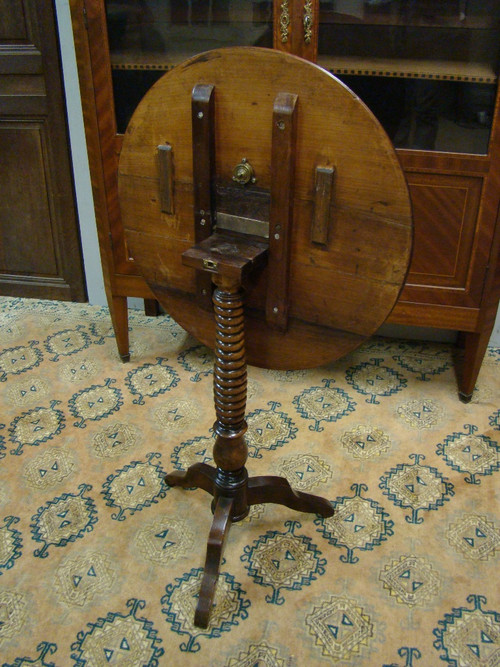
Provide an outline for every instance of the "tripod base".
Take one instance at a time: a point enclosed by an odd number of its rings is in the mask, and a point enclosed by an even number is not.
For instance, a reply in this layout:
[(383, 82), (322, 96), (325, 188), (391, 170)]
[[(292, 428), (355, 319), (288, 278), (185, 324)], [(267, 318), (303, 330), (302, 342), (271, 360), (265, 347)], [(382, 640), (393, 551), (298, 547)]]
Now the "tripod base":
[(204, 572), (194, 622), (197, 627), (208, 628), (210, 612), (212, 608), (224, 545), (232, 522), (240, 521), (247, 516), (251, 506), (256, 504), (273, 503), (283, 505), (298, 511), (318, 514), (324, 517), (333, 516), (333, 507), (329, 501), (321, 497), (293, 490), (286, 479), (278, 476), (260, 476), (248, 478), (245, 468), (233, 474), (233, 484), (226, 484), (227, 472), (203, 463), (196, 463), (184, 472), (174, 472), (166, 475), (166, 482), (171, 486), (179, 486), (183, 488), (199, 487), (212, 495), (214, 499), (212, 505), (214, 516), (208, 539)]

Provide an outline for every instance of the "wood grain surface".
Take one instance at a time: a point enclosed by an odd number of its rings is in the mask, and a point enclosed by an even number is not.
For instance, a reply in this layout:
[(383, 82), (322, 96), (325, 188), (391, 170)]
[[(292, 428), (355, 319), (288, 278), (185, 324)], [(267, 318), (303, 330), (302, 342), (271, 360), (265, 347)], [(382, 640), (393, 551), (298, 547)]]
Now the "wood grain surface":
[[(338, 358), (357, 346), (383, 323), (397, 300), (408, 269), (412, 242), (412, 213), (406, 183), (393, 147), (376, 119), (358, 97), (327, 72), (313, 64), (285, 53), (257, 48), (229, 48), (203, 53), (165, 74), (147, 94), (135, 112), (125, 135), (119, 165), (119, 187), (121, 212), (130, 251), (149, 286), (168, 312), (199, 340), (213, 347), (214, 335), (214, 314), (197, 306), (195, 270), (182, 264), (181, 254), (195, 243), (193, 168), (191, 96), (196, 84), (214, 85), (215, 125), (215, 181), (218, 188), (232, 183), (233, 168), (244, 158), (253, 166), (257, 187), (271, 192), (281, 172), (271, 168), (273, 121), (273, 106), (279, 93), (297, 95), (294, 185), (290, 255), (288, 327), (285, 332), (268, 328), (265, 317), (268, 268), (263, 270), (247, 293), (247, 355), (250, 364), (276, 368), (307, 368)], [(311, 241), (316, 192), (316, 168), (334, 168), (335, 176), (327, 243), (321, 246)], [(173, 172), (173, 214), (162, 212), (157, 146), (166, 144), (172, 146)]]

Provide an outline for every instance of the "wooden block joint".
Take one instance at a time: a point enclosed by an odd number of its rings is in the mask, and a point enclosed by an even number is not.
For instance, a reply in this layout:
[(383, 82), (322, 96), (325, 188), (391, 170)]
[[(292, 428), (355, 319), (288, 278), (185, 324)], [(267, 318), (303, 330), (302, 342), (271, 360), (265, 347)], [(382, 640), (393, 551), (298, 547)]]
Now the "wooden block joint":
[(332, 211), (334, 180), (335, 171), (333, 167), (324, 167), (316, 166), (315, 185), (314, 214), (311, 229), (311, 241), (316, 244), (326, 246), (328, 242), (331, 222), (332, 218)]
[(168, 214), (174, 214), (174, 208), (173, 195), (174, 191), (173, 182), (173, 152), (170, 144), (159, 145), (157, 149), (158, 155), (160, 202), (162, 212)]

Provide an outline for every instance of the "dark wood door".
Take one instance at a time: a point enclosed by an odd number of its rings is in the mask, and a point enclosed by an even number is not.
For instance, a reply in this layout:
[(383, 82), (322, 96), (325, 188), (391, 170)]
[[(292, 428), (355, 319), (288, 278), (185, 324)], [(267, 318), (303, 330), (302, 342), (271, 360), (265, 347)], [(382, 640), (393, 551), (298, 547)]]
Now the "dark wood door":
[(54, 5), (50, 0), (0, 0), (0, 295), (79, 301), (86, 300), (78, 226), (75, 208)]

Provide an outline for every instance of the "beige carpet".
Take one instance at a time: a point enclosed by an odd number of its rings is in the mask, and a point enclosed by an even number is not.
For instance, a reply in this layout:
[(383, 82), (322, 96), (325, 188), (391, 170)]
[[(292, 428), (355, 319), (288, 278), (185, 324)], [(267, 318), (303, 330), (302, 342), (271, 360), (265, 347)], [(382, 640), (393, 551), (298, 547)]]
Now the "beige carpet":
[(285, 373), (249, 368), (248, 434), (250, 474), (282, 474), (297, 488), (326, 496), (336, 507), (334, 518), (324, 519), (271, 505), (254, 507), (250, 517), (231, 528), (210, 626), (205, 632), (192, 625), (210, 520), (210, 497), (202, 491), (166, 487), (163, 474), (198, 461), (212, 461), (212, 356), (167, 317), (156, 319), (130, 312), (132, 362), (120, 363), (107, 310), (82, 305), (0, 298), (0, 661), (5, 665), (140, 665), (305, 667), (334, 664), (369, 666), (500, 665), (500, 587), (498, 583), (500, 528), (498, 493), (500, 458), (500, 349), (489, 348), (471, 404), (459, 403), (452, 362), (453, 349), (445, 345), (376, 339), (340, 362), (312, 371)]

